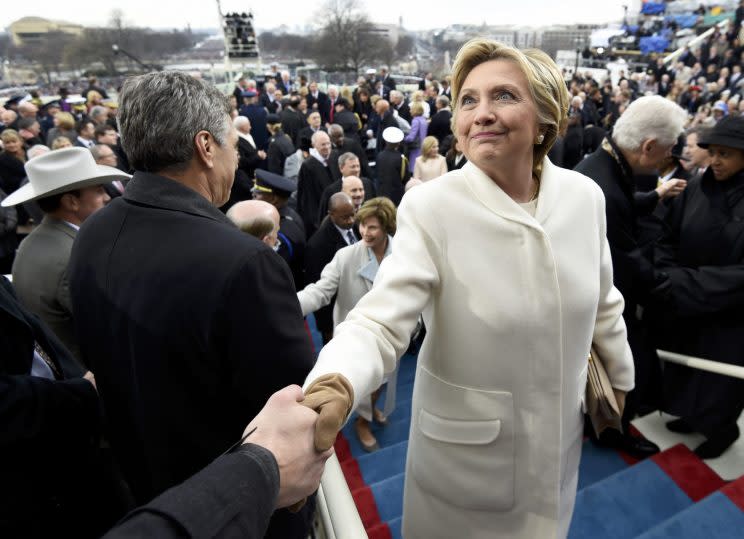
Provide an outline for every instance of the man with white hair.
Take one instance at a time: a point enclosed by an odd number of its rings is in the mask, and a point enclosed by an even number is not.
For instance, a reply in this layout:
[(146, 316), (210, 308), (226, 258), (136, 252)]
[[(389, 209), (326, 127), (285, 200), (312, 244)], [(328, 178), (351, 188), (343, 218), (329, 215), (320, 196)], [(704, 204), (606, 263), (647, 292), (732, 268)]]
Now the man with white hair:
[(412, 119), (408, 102), (407, 102), (403, 93), (396, 90), (392, 90), (389, 95), (390, 103), (395, 109), (400, 117), (404, 119), (410, 123)]
[(322, 194), (325, 188), (335, 181), (332, 164), (333, 160), (337, 159), (337, 154), (332, 148), (331, 140), (326, 132), (318, 131), (311, 138), (312, 147), (310, 151), (310, 156), (303, 161), (298, 175), (297, 192), (297, 211), (302, 217), (308, 239), (317, 228), (317, 217)]
[[(655, 271), (653, 265), (646, 257), (638, 240), (637, 213), (634, 197), (635, 190), (634, 177), (643, 174), (658, 174), (658, 166), (669, 156), (683, 129), (687, 116), (684, 110), (672, 102), (659, 96), (646, 96), (634, 101), (617, 121), (612, 134), (605, 139), (599, 149), (584, 159), (575, 169), (593, 179), (600, 186), (606, 198), (607, 234), (614, 271), (614, 283), (625, 299), (624, 317), (628, 332), (628, 340), (633, 353), (636, 374), (635, 389), (628, 394), (623, 419), (624, 435), (612, 429), (603, 432), (599, 443), (621, 448), (636, 457), (643, 457), (658, 452), (659, 448), (651, 442), (630, 436), (629, 424), (636, 414), (654, 410), (659, 406), (658, 398), (661, 393), (659, 362), (653, 344), (646, 337), (646, 329), (636, 314), (638, 306), (642, 306), (654, 295), (662, 296), (669, 288), (668, 277)], [(656, 193), (659, 198), (671, 195), (676, 184), (672, 184), (666, 191)]]
[(339, 98), (339, 92), (337, 87), (331, 84), (328, 88), (327, 96), (328, 94), (328, 113), (326, 118), (324, 119), (328, 125), (334, 123), (335, 107), (336, 103)]
[(251, 192), (256, 168), (266, 159), (267, 155), (263, 150), (257, 149), (256, 143), (251, 134), (252, 125), (250, 120), (244, 116), (238, 116), (233, 120), (233, 124), (238, 134), (238, 147), (239, 159), (234, 181), (228, 201), (220, 210), (226, 211), (236, 203), (241, 201), (248, 200), (252, 198)]
[(235, 204), (227, 211), (226, 215), (240, 230), (249, 234), (255, 237), (274, 250), (277, 251), (280, 245), (278, 238), (278, 234), (280, 226), (280, 214), (275, 206), (265, 201), (259, 200), (244, 200)]

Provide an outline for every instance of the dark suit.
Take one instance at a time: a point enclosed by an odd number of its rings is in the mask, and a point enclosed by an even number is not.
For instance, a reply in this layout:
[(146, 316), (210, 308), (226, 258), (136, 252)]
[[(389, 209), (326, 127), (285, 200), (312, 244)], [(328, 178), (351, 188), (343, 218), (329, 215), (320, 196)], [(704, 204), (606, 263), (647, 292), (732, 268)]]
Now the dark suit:
[(326, 132), (326, 128), (321, 126), (318, 130), (314, 131), (311, 126), (304, 126), (299, 132), (295, 140), (295, 147), (302, 150), (307, 152), (313, 146), (311, 141), (313, 134), (317, 131), (321, 131)]
[[(351, 137), (343, 137), (343, 143), (339, 146), (334, 146), (337, 151), (339, 156), (347, 152), (351, 152), (359, 158), (361, 170), (361, 175), (364, 177), (371, 177), (368, 158), (359, 141), (358, 137), (353, 136)], [(338, 171), (338, 163), (336, 160), (333, 170), (335, 176), (340, 178), (340, 171)]]
[[(64, 537), (97, 537), (120, 517), (121, 513), (113, 513), (108, 503), (110, 494), (101, 484), (102, 473), (98, 466), (99, 400), (95, 389), (88, 381), (82, 379), (83, 370), (50, 329), (18, 301), (8, 280), (0, 275), (0, 413), (0, 475), (0, 536), (31, 538)], [(30, 375), (36, 341), (48, 355), (56, 380)]]
[[(317, 218), (318, 227), (323, 220), (324, 220), (328, 213), (328, 207), (330, 199), (334, 193), (342, 192), (342, 178), (339, 178), (324, 189), (321, 196), (320, 201)], [(377, 193), (372, 181), (365, 177), (361, 177), (365, 192), (364, 202), (376, 197)]]
[(40, 225), (33, 230), (20, 244), (13, 266), (14, 286), (23, 305), (42, 319), (77, 359), (81, 358), (75, 331), (67, 270), (70, 255), (77, 232), (72, 226), (56, 218), (45, 215)]
[(379, 190), (377, 195), (387, 197), (397, 206), (400, 202), (403, 196), (405, 183), (410, 179), (410, 175), (408, 159), (398, 151), (385, 148), (377, 155), (376, 165), (377, 177)]
[(359, 122), (356, 115), (350, 110), (343, 109), (335, 114), (334, 118), (334, 122), (342, 127), (346, 137), (354, 137), (358, 135), (359, 127)]
[(307, 236), (301, 216), (294, 210), (287, 205), (278, 209), (280, 216), (280, 222), (279, 237), (281, 244), (278, 253), (285, 261), (288, 265), (291, 271), (296, 290), (301, 290), (304, 286), (305, 281), (304, 272), (304, 261)]
[(399, 116), (404, 119), (409, 123), (412, 121), (412, 117), (408, 101), (404, 99), (400, 106), (395, 106)]
[(255, 177), (255, 170), (261, 162), (258, 152), (249, 141), (239, 136), (238, 146), (239, 156), (239, 161), (229, 199), (227, 203), (220, 208), (221, 211), (226, 212), (235, 204), (238, 202), (252, 199), (252, 194), (253, 180)]
[(317, 228), (316, 222), (322, 194), (325, 188), (335, 180), (330, 163), (338, 161), (338, 154), (333, 150), (328, 160), (329, 166), (324, 166), (317, 158), (310, 156), (303, 161), (298, 177), (297, 204), (297, 210), (303, 220), (307, 237), (311, 236)]
[[(318, 229), (308, 242), (305, 257), (305, 275), (307, 283), (314, 283), (319, 280), (323, 269), (333, 258), (336, 252), (348, 244), (330, 218), (325, 218)], [(314, 312), (317, 327), (324, 337), (324, 342), (327, 342), (327, 338), (332, 335), (334, 327), (333, 320), (333, 307), (335, 300), (335, 296), (329, 305)]]
[(139, 539), (145, 537), (164, 539), (183, 539), (185, 530), (195, 530), (211, 538), (239, 537), (243, 539), (263, 539), (273, 508), (273, 504), (279, 493), (279, 470), (275, 459), (272, 454), (262, 447), (252, 444), (245, 444), (233, 453), (222, 456), (182, 484), (164, 493), (144, 506), (137, 508), (105, 535), (104, 539)]
[(281, 119), (281, 128), (283, 132), (289, 136), (293, 144), (294, 144), (298, 137), (300, 130), (307, 125), (305, 120), (300, 112), (288, 107), (282, 110), (280, 117)]
[(447, 110), (440, 110), (433, 115), (428, 128), (427, 135), (435, 136), (439, 142), (441, 144), (445, 137), (452, 134), (450, 125), (452, 116), (451, 111)]
[(268, 145), (269, 135), (267, 128), (267, 111), (262, 106), (255, 104), (243, 105), (240, 109), (240, 115), (247, 117), (251, 123), (251, 134), (256, 144), (256, 148), (262, 150), (266, 150)]
[(383, 149), (386, 144), (382, 137), (382, 134), (386, 128), (391, 127), (397, 127), (398, 125), (393, 114), (391, 110), (388, 110), (379, 120), (379, 124), (377, 128), (377, 149), (378, 153)]
[(319, 91), (316, 99), (310, 92), (306, 97), (306, 100), (309, 110), (314, 110), (313, 104), (314, 106), (317, 102), (317, 111), (320, 113), (322, 122), (327, 123), (329, 122), (330, 100), (327, 94)]
[(284, 175), (284, 165), (287, 158), (295, 152), (295, 147), (290, 137), (279, 130), (270, 140), (267, 153), (267, 170), (276, 174)]
[[(92, 363), (109, 421), (111, 442), (136, 500), (141, 504), (195, 474), (239, 439), (246, 424), (256, 415), (271, 394), (290, 383), (302, 384), (314, 361), (288, 268), (274, 252), (258, 240), (238, 230), (221, 212), (193, 190), (165, 177), (137, 171), (127, 187), (126, 193), (86, 220), (73, 249), (69, 269), (74, 311), (83, 358)], [(289, 520), (303, 521), (304, 515), (286, 515)]]

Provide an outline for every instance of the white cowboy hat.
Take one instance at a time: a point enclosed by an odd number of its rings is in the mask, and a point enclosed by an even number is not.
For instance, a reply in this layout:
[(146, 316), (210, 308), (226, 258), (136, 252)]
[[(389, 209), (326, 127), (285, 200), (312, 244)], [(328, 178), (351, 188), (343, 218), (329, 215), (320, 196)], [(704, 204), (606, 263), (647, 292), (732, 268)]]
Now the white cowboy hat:
[(131, 176), (113, 167), (97, 165), (89, 149), (78, 147), (55, 150), (28, 161), (25, 165), (25, 169), (29, 182), (12, 193), (2, 201), (2, 206), (7, 207), (44, 197), (86, 187), (110, 182), (116, 180), (130, 179)]

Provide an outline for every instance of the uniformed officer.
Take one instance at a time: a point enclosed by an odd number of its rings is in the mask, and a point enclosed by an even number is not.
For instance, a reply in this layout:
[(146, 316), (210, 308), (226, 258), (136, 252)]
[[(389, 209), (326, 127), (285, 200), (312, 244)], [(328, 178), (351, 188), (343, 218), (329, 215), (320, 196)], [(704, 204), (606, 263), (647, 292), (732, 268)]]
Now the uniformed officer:
[(304, 286), (304, 277), (303, 273), (306, 242), (305, 229), (302, 219), (299, 214), (288, 205), (288, 201), (292, 193), (297, 187), (295, 182), (287, 178), (262, 169), (256, 169), (256, 178), (252, 192), (254, 199), (268, 202), (276, 207), (280, 215), (279, 241), (281, 242), (278, 253), (288, 263), (293, 275), (296, 289), (301, 290)]

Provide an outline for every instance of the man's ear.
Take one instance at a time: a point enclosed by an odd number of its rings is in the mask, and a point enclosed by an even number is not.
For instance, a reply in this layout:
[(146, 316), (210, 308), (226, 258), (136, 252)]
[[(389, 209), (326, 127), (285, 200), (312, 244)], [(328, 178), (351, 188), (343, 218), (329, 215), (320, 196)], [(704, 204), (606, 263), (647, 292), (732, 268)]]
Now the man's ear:
[(214, 168), (215, 160), (215, 151), (218, 144), (209, 131), (202, 130), (195, 135), (194, 142), (194, 154), (206, 167), (210, 169)]
[(647, 139), (645, 140), (644, 140), (641, 146), (642, 153), (647, 154), (651, 153), (655, 148), (657, 141), (653, 139)]
[(66, 193), (62, 195), (60, 200), (60, 204), (63, 209), (69, 212), (74, 212), (78, 211), (79, 207), (79, 201), (78, 197), (71, 193)]

